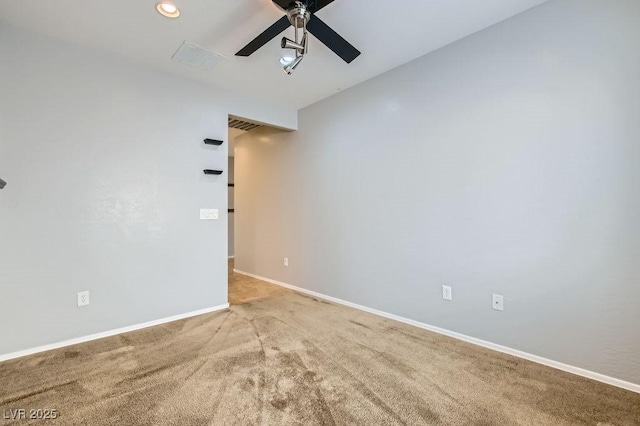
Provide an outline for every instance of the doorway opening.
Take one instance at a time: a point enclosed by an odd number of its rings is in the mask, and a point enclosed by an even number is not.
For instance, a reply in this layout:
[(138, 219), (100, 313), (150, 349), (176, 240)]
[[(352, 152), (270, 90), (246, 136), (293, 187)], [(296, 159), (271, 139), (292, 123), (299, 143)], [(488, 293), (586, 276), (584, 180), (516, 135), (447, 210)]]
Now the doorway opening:
[(236, 196), (235, 178), (236, 174), (235, 161), (235, 140), (262, 126), (263, 125), (235, 116), (229, 115), (228, 120), (228, 299), (230, 304), (237, 304), (242, 298), (240, 285), (238, 280), (234, 273), (235, 264), (236, 246), (235, 236), (236, 214), (235, 204)]

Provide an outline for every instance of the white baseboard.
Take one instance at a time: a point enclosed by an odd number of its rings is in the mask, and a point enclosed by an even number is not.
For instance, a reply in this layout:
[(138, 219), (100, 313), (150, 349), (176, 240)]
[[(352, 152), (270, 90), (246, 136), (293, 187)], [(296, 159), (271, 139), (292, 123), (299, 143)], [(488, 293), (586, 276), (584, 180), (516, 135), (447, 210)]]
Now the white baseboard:
[(222, 310), (230, 308), (228, 302), (227, 304), (182, 314), (125, 327), (67, 340), (7, 354), (0, 355), (0, 362), (35, 354), (38, 353), (60, 348), (99, 339), (138, 330), (155, 326), (179, 320)]
[(402, 317), (353, 303), (281, 282), (257, 275), (234, 269), (234, 272), (293, 290), (305, 294), (367, 312), (376, 315), (394, 320), (476, 345), (537, 363), (560, 370), (621, 388), (638, 393), (640, 393), (640, 384), (636, 384), (580, 368), (521, 351), (448, 330)]

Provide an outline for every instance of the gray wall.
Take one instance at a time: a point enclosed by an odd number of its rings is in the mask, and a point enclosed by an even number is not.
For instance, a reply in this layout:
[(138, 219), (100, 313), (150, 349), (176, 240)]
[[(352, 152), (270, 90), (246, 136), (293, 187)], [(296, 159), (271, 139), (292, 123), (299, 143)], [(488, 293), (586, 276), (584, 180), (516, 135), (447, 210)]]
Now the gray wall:
[[(9, 183), (0, 195), (0, 356), (12, 352), (227, 303), (227, 176), (204, 177), (203, 168), (227, 168), (227, 146), (209, 147), (201, 142), (206, 137), (227, 139), (227, 115), (231, 113), (285, 127), (296, 126), (297, 110), (279, 109), (117, 59), (2, 25), (0, 33), (0, 175)], [(198, 220), (200, 208), (219, 208), (220, 220), (207, 222)], [(90, 290), (92, 304), (82, 309), (76, 308), (76, 292)]]
[[(636, 0), (555, 0), (301, 111), (299, 132), (257, 131), (236, 140), (237, 192), (236, 265), (238, 269), (632, 382), (640, 384), (640, 226), (640, 142), (640, 2)], [(491, 310), (491, 293), (505, 295), (505, 312)], [(453, 286), (453, 303), (441, 300), (441, 285)], [(282, 257), (290, 258), (290, 266), (284, 269)]]

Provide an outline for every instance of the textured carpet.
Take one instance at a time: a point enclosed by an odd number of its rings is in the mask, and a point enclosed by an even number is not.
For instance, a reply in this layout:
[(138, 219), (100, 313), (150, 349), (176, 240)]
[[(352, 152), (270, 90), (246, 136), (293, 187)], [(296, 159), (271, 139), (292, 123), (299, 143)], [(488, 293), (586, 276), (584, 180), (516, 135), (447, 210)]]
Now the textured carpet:
[[(640, 395), (575, 376), (352, 309), (324, 302), (247, 278), (233, 277), (231, 299), (237, 303), (232, 309), (6, 362), (0, 364), (0, 416), (21, 408), (56, 409), (60, 417), (54, 421), (33, 421), (32, 424), (116, 425), (349, 424), (374, 425), (380, 424), (527, 425), (597, 424), (640, 425)], [(15, 423), (0, 417), (0, 425)], [(14, 424), (29, 424), (28, 419)]]

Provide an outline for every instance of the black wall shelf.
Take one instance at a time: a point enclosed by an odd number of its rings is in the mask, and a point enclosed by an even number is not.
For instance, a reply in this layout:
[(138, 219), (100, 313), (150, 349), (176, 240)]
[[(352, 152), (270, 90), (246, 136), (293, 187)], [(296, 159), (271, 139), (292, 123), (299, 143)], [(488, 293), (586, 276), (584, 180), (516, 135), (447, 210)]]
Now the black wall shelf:
[(234, 183), (228, 183), (228, 187), (234, 187), (235, 186)]
[(205, 175), (220, 175), (224, 172), (223, 171), (219, 170), (213, 170), (205, 169), (203, 171)]
[(209, 139), (204, 139), (204, 143), (208, 145), (212, 145), (219, 146), (223, 144), (223, 141), (219, 140)]
[(234, 213), (235, 211), (235, 209), (228, 209), (228, 213)]

